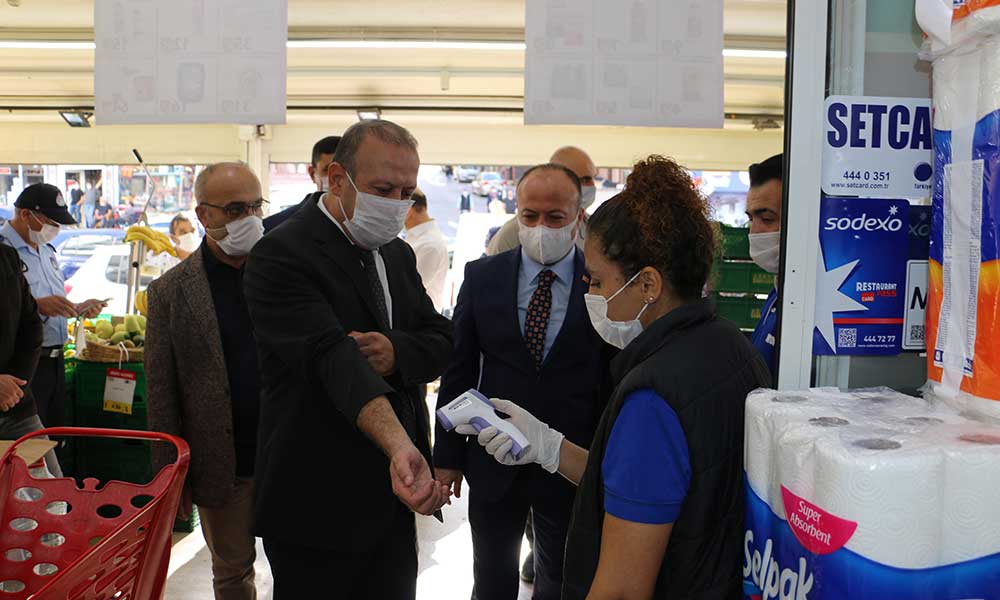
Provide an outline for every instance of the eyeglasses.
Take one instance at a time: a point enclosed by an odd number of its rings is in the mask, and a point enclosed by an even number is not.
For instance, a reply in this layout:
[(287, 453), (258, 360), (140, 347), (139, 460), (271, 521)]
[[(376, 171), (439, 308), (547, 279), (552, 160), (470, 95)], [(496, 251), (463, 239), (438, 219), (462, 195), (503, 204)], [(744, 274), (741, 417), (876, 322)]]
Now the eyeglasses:
[(223, 206), (215, 205), (204, 202), (200, 205), (222, 210), (229, 218), (235, 219), (243, 217), (250, 213), (255, 214), (263, 214), (263, 208), (269, 202), (262, 198), (252, 202), (233, 202)]

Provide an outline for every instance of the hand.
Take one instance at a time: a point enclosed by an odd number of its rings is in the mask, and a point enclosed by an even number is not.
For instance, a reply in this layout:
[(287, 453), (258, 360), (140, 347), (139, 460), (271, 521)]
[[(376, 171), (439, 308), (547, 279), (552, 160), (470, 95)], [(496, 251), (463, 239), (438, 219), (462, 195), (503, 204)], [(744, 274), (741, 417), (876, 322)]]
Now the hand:
[(91, 319), (99, 316), (101, 312), (109, 304), (96, 299), (91, 299), (76, 305), (77, 312), (85, 318)]
[(390, 466), (390, 475), (394, 494), (407, 506), (415, 512), (424, 515), (432, 515), (444, 505), (450, 503), (450, 491), (447, 486), (432, 479), (430, 468), (423, 456), (415, 446), (410, 444), (392, 454)]
[(361, 333), (357, 332), (350, 332), (348, 336), (355, 340), (361, 352), (367, 359), (370, 365), (377, 374), (384, 377), (392, 374), (395, 370), (395, 354), (391, 341), (383, 334), (376, 332)]
[(11, 375), (0, 375), (0, 412), (7, 412), (19, 403), (24, 394), (22, 387), (28, 384), (27, 382)]
[(46, 296), (48, 297), (37, 298), (36, 301), (40, 315), (47, 317), (57, 317), (74, 318), (78, 314), (76, 305), (63, 296)]
[(436, 468), (435, 473), (438, 482), (452, 489), (453, 493), (456, 498), (461, 498), (461, 493), (463, 478), (463, 474), (461, 470), (454, 469)]
[[(519, 429), (531, 445), (522, 455), (520, 459), (515, 459), (511, 454), (513, 441), (508, 434), (500, 432), (496, 427), (487, 427), (477, 434), (477, 441), (501, 464), (511, 466), (537, 463), (550, 473), (554, 473), (559, 469), (560, 449), (564, 436), (536, 418), (527, 411), (510, 401), (498, 399), (490, 399), (497, 411), (509, 415), (508, 421)], [(476, 435), (475, 428), (470, 425), (463, 425), (456, 428), (457, 433), (465, 435)]]
[(185, 521), (189, 519), (193, 511), (193, 504), (191, 487), (186, 482), (183, 488), (181, 497), (177, 512), (177, 519), (181, 521)]

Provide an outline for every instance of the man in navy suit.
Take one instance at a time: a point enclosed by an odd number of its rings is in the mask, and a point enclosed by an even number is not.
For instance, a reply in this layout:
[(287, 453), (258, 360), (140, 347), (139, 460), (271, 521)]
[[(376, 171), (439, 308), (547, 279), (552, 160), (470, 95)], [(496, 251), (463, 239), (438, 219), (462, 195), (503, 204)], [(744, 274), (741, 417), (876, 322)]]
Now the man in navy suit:
[[(583, 256), (574, 243), (583, 221), (581, 185), (575, 173), (559, 165), (547, 164), (531, 168), (519, 181), (517, 195), (520, 248), (469, 263), (453, 317), (455, 347), (451, 364), (442, 379), (438, 404), (439, 408), (472, 387), (488, 396), (509, 398), (528, 409), (539, 411), (539, 418), (567, 433), (567, 437), (588, 448), (603, 407), (601, 389), (606, 366), (605, 346), (590, 323), (583, 297), (588, 287)], [(434, 454), (437, 478), (460, 495), (463, 478), (469, 481), (469, 515), (474, 547), (474, 599), (479, 600), (515, 600), (518, 595), (519, 554), (526, 516), (532, 510), (534, 519), (535, 600), (559, 599), (565, 541), (575, 490), (567, 481), (536, 466), (503, 468), (476, 442), (437, 427)]]

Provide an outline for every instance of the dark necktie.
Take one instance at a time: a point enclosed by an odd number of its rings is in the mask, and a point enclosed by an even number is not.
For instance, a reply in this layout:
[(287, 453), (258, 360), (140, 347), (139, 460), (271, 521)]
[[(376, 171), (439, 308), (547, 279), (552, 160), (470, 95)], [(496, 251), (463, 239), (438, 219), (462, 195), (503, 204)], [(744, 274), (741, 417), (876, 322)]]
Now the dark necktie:
[(544, 359), (546, 335), (552, 306), (552, 297), (551, 286), (556, 274), (549, 270), (545, 270), (539, 273), (537, 287), (532, 296), (528, 308), (524, 330), (524, 339), (528, 349), (535, 362), (536, 369), (540, 369)]
[[(371, 291), (375, 300), (375, 311), (378, 318), (380, 328), (386, 333), (390, 330), (385, 292), (379, 277), (373, 252), (360, 249), (361, 259)], [(416, 440), (417, 425), (415, 412), (409, 396), (405, 392), (399, 391), (388, 395), (392, 407), (404, 429), (412, 440)]]
[(378, 320), (379, 326), (384, 332), (388, 332), (390, 328), (385, 292), (379, 277), (373, 252), (360, 249), (361, 259), (368, 282), (375, 301), (375, 312)]

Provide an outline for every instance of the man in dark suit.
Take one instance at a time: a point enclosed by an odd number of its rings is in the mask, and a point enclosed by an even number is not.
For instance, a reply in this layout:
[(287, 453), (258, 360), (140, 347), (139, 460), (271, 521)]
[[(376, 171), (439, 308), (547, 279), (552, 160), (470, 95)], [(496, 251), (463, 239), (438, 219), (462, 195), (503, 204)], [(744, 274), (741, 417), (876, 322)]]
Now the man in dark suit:
[(337, 136), (327, 136), (318, 141), (313, 147), (311, 157), (311, 162), (307, 169), (310, 179), (316, 183), (317, 191), (309, 194), (298, 204), (285, 209), (264, 219), (265, 234), (283, 223), (298, 210), (310, 203), (315, 203), (321, 195), (328, 190), (328, 182), (327, 173), (338, 144), (341, 138)]
[(275, 600), (291, 598), (414, 599), (416, 591), (417, 560), (414, 513), (434, 515), (449, 498), (448, 488), (434, 480), (430, 465), (429, 426), (426, 409), (419, 404), (419, 386), (437, 379), (447, 366), (452, 350), (452, 324), (436, 312), (421, 283), (412, 249), (398, 237), (417, 182), (419, 159), (412, 134), (394, 123), (379, 120), (357, 123), (344, 134), (328, 172), (329, 192), (300, 210), (256, 246), (248, 262), (245, 285), (259, 352), (263, 387), (257, 463), (256, 533), (262, 537), (274, 578)]
[[(490, 397), (515, 398), (525, 406), (541, 412), (546, 423), (562, 423), (581, 446), (589, 447), (603, 404), (600, 392), (606, 367), (604, 344), (591, 326), (583, 298), (588, 286), (582, 253), (576, 249), (575, 240), (583, 220), (580, 182), (576, 175), (561, 165), (547, 164), (528, 170), (520, 181), (517, 194), (520, 248), (468, 264), (454, 315), (456, 357), (443, 378), (438, 403), (440, 408), (471, 387)], [(460, 494), (463, 477), (470, 481), (469, 514), (474, 550), (474, 597), (478, 600), (515, 600), (518, 595), (519, 554), (526, 516), (533, 512), (536, 599), (559, 599), (565, 542), (575, 489), (567, 481), (536, 466), (504, 470), (476, 442), (437, 428), (434, 455), (439, 480), (452, 486), (456, 496)]]

